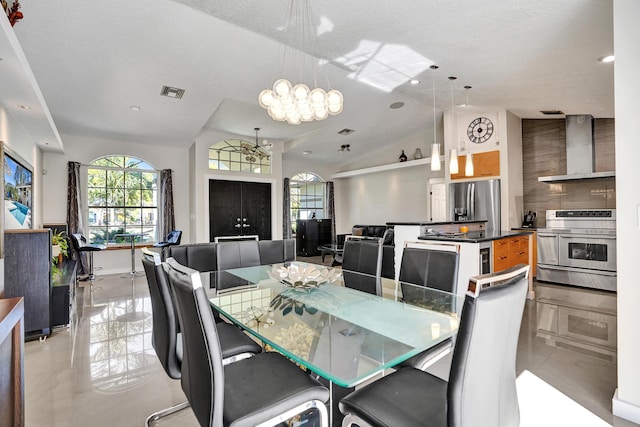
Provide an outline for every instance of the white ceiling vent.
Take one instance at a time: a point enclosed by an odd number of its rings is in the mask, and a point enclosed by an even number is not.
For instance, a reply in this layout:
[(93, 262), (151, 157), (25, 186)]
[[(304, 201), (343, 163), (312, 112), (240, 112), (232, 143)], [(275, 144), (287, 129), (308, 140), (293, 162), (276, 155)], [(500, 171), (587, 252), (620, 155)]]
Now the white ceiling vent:
[(186, 90), (182, 89), (176, 88), (175, 87), (163, 86), (161, 92), (161, 96), (166, 96), (171, 98), (180, 99), (182, 98)]

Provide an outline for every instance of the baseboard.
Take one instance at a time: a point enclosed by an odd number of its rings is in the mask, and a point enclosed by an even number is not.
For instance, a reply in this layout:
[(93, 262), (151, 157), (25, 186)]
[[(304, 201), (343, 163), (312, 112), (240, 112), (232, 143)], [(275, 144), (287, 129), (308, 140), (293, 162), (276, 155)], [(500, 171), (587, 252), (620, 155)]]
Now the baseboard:
[(618, 398), (618, 390), (617, 388), (612, 399), (612, 411), (613, 415), (636, 423), (640, 424), (640, 406), (637, 406), (628, 402), (623, 401)]

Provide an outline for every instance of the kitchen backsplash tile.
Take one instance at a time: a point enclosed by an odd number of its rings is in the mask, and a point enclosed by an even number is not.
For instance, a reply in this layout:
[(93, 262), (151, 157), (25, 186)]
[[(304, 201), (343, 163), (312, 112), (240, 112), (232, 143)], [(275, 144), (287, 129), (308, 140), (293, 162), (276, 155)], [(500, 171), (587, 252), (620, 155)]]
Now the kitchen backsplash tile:
[[(531, 210), (537, 212), (535, 227), (542, 227), (546, 226), (545, 213), (547, 209), (612, 209), (616, 207), (615, 178), (601, 178), (550, 184), (537, 181), (539, 176), (561, 175), (566, 173), (565, 126), (565, 119), (525, 119), (522, 121), (523, 135), (523, 207), (525, 211)], [(615, 170), (615, 119), (594, 119), (595, 167), (598, 172)]]

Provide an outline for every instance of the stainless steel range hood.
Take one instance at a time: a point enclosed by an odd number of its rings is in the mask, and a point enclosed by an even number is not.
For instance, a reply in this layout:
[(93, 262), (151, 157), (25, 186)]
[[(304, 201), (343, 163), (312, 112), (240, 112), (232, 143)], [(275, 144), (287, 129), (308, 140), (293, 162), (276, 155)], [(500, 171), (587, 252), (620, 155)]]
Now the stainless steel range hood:
[(594, 172), (595, 166), (595, 151), (594, 142), (593, 119), (592, 115), (567, 115), (566, 120), (566, 155), (567, 163), (566, 167), (567, 171), (567, 175), (560, 175), (539, 177), (537, 181), (550, 183), (599, 178), (615, 177), (615, 171), (601, 172)]

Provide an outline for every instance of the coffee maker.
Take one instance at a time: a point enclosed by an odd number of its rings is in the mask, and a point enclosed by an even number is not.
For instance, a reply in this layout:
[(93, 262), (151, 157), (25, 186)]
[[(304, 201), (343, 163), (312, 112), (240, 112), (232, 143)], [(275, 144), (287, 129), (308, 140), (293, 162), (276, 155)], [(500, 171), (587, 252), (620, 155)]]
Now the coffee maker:
[(524, 215), (524, 219), (522, 225), (523, 228), (534, 228), (534, 221), (536, 216), (536, 212), (529, 211)]

